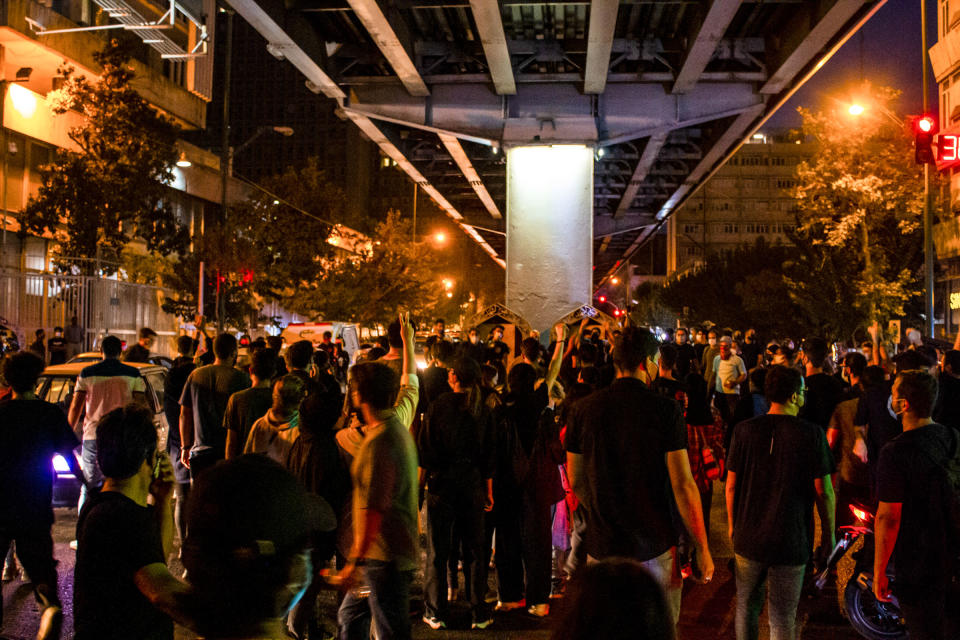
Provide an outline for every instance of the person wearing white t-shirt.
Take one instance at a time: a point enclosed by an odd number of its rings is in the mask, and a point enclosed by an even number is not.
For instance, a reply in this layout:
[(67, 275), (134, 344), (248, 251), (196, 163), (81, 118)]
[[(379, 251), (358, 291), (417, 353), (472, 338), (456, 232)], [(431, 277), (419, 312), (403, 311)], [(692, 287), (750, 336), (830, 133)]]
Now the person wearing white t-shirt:
[[(82, 441), (81, 467), (91, 487), (99, 487), (104, 480), (97, 461), (96, 433), (98, 424), (109, 412), (133, 402), (146, 405), (145, 384), (137, 368), (121, 363), (122, 343), (116, 336), (106, 336), (101, 343), (102, 361), (84, 368), (78, 377), (74, 394), (68, 414), (68, 421)], [(78, 512), (88, 497), (86, 484), (81, 490)]]
[(720, 354), (715, 357), (713, 363), (712, 374), (715, 393), (715, 399), (724, 421), (728, 429), (733, 428), (731, 424), (736, 406), (740, 398), (740, 385), (747, 380), (747, 371), (743, 361), (733, 350), (733, 340), (728, 336), (723, 336), (719, 343)]

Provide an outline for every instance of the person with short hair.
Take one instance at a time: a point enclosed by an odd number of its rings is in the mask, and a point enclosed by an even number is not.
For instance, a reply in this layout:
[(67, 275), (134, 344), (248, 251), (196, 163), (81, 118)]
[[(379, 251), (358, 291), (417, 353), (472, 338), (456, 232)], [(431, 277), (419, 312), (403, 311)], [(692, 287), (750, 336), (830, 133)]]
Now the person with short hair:
[(305, 389), (302, 379), (293, 373), (289, 373), (273, 383), (272, 400), (272, 407), (252, 425), (244, 447), (244, 454), (256, 453), (265, 455), (282, 465), (286, 465), (291, 447), (299, 437), (299, 406), (305, 395)]
[(809, 521), (814, 500), (820, 517), (822, 547), (831, 551), (835, 543), (834, 515), (835, 500), (830, 476), (834, 469), (834, 463), (822, 428), (796, 416), (804, 403), (804, 380), (797, 369), (776, 365), (770, 368), (765, 378), (765, 391), (770, 407), (768, 414), (736, 424), (727, 458), (726, 500), (728, 517), (728, 532), (733, 542), (736, 568), (736, 635), (738, 640), (758, 638), (759, 616), (763, 606), (765, 592), (769, 592), (768, 604), (771, 638), (787, 640), (795, 637), (796, 613), (806, 567), (809, 561), (813, 543)]
[(367, 598), (353, 590), (348, 590), (338, 613), (341, 640), (369, 639), (371, 630), (379, 640), (405, 640), (411, 637), (409, 610), (410, 586), (419, 563), (417, 518), (418, 506), (417, 453), (407, 420), (400, 416), (412, 414), (417, 402), (419, 384), (415, 373), (414, 330), (407, 313), (398, 322), (403, 348), (403, 376), (399, 379), (392, 368), (380, 362), (364, 362), (353, 367), (349, 384), (351, 404), (363, 424), (364, 436), (352, 464), (354, 541), (345, 566), (335, 580), (346, 590), (359, 578), (358, 569), (363, 572), (364, 583), (371, 591)]
[[(6, 558), (12, 542), (16, 544), (17, 555), (28, 575), (41, 610), (40, 628), (37, 634), (38, 640), (60, 638), (61, 604), (58, 596), (56, 563), (54, 559), (51, 529), (54, 519), (52, 505), (54, 474), (51, 464), (54, 455), (63, 456), (74, 475), (82, 482), (86, 482), (72, 450), (80, 444), (59, 406), (36, 398), (34, 390), (44, 365), (37, 356), (26, 351), (5, 356), (2, 364), (2, 376), (12, 391), (11, 398), (0, 404), (0, 559)], [(2, 593), (0, 595), (0, 627), (3, 621)]]
[(155, 331), (148, 327), (142, 327), (138, 332), (138, 342), (127, 349), (123, 356), (123, 361), (130, 362), (138, 362), (145, 363), (149, 361), (150, 354), (157, 335)]
[(678, 351), (677, 356), (676, 373), (678, 380), (685, 380), (688, 375), (697, 362), (697, 355), (695, 347), (689, 342), (690, 336), (689, 331), (683, 327), (678, 327), (674, 333), (674, 341)]
[(309, 340), (299, 340), (290, 345), (285, 352), (284, 357), (288, 374), (299, 377), (306, 391), (307, 396), (319, 391), (319, 383), (311, 376), (310, 369), (313, 363), (314, 346)]
[(805, 403), (800, 412), (800, 417), (819, 425), (826, 431), (829, 426), (830, 420), (843, 395), (843, 383), (835, 377), (825, 372), (830, 347), (825, 339), (818, 337), (810, 337), (803, 341), (801, 348), (801, 360), (804, 370), (806, 394)]
[(960, 462), (960, 436), (954, 429), (934, 422), (931, 415), (938, 393), (937, 379), (923, 370), (909, 370), (898, 373), (891, 390), (891, 408), (902, 420), (903, 432), (889, 441), (880, 452), (878, 468), (878, 490), (879, 504), (876, 516), (873, 591), (879, 601), (891, 601), (891, 587), (886, 571), (892, 556), (904, 560), (896, 563), (895, 582), (892, 586), (907, 624), (908, 636), (911, 640), (943, 640), (960, 637), (960, 615), (955, 604), (960, 600), (960, 589), (950, 573), (959, 570), (952, 561), (957, 551), (950, 536), (949, 490), (946, 467), (951, 460)]
[(220, 334), (213, 343), (213, 350), (216, 358), (213, 364), (199, 367), (190, 374), (180, 399), (181, 410), (179, 423), (182, 443), (181, 462), (190, 470), (193, 483), (207, 469), (225, 457), (226, 441), (226, 430), (223, 425), (227, 404), (231, 395), (248, 387), (249, 378), (234, 367), (238, 351), (236, 338), (229, 334)]
[(187, 585), (174, 578), (167, 569), (166, 560), (172, 549), (174, 526), (172, 508), (173, 471), (168, 458), (157, 447), (157, 435), (151, 410), (131, 403), (104, 416), (97, 430), (97, 456), (105, 478), (102, 491), (90, 497), (81, 512), (77, 525), (78, 548), (74, 576), (74, 627), (76, 640), (173, 640), (173, 621), (169, 614), (175, 613), (177, 601), (188, 593)]
[(254, 353), (249, 371), (251, 387), (232, 394), (228, 400), (224, 418), (224, 427), (226, 431), (226, 440), (225, 459), (241, 456), (249, 434), (255, 422), (267, 414), (273, 404), (273, 395), (272, 384), (276, 371), (277, 359), (272, 349), (264, 349)]
[(855, 421), (858, 405), (865, 392), (866, 386), (864, 376), (867, 366), (867, 360), (860, 352), (852, 351), (845, 355), (841, 370), (842, 377), (850, 386), (841, 399), (831, 417), (827, 433), (827, 441), (838, 463), (838, 473), (833, 476), (837, 497), (836, 519), (838, 527), (855, 524), (854, 516), (850, 510), (852, 504), (870, 504), (872, 499), (870, 473), (866, 464), (861, 461), (854, 451), (854, 445), (857, 439)]
[(174, 517), (181, 543), (185, 540), (185, 507), (190, 487), (190, 470), (181, 463), (181, 444), (179, 428), (180, 398), (189, 375), (196, 367), (193, 358), (196, 342), (193, 338), (187, 335), (181, 335), (176, 342), (178, 355), (165, 376), (163, 405), (167, 423), (167, 452), (173, 468), (175, 484), (174, 491), (175, 502)]
[(727, 434), (734, 428), (734, 417), (740, 398), (741, 385), (747, 380), (747, 369), (741, 357), (735, 354), (735, 346), (733, 340), (726, 335), (719, 339), (719, 350), (713, 361), (711, 368), (712, 376), (705, 376), (714, 392), (714, 398), (726, 426)]
[(52, 365), (64, 364), (67, 360), (67, 343), (63, 335), (63, 328), (57, 325), (54, 329), (54, 336), (48, 340), (47, 345), (49, 352), (49, 364)]
[(586, 546), (589, 557), (598, 560), (615, 556), (629, 557), (640, 561), (666, 592), (674, 627), (679, 619), (682, 581), (674, 570), (674, 552), (677, 542), (674, 514), (678, 512), (691, 537), (695, 550), (695, 574), (703, 581), (711, 580), (714, 568), (704, 524), (699, 491), (691, 472), (687, 449), (687, 432), (682, 409), (675, 401), (656, 394), (648, 388), (656, 372), (655, 356), (659, 345), (652, 333), (642, 328), (626, 326), (614, 343), (613, 362), (618, 377), (611, 385), (581, 400), (572, 407), (566, 433), (567, 472), (575, 494), (585, 508), (587, 524)]
[(495, 456), (493, 418), (479, 387), (481, 367), (472, 359), (460, 358), (451, 363), (448, 374), (451, 391), (440, 396), (432, 402), (416, 439), (420, 462), (420, 488), (426, 490), (427, 558), (425, 573), (425, 611), (423, 619), (433, 629), (446, 628), (449, 612), (447, 571), (450, 555), (459, 553), (462, 540), (466, 554), (463, 559), (465, 576), (470, 576), (470, 592), (472, 629), (484, 629), (493, 622), (484, 599), (487, 589), (487, 553), (485, 549), (485, 513), (491, 510), (494, 505), (492, 480)]
[(68, 420), (82, 441), (81, 466), (90, 486), (82, 486), (78, 507), (80, 511), (92, 491), (99, 488), (104, 481), (98, 463), (96, 436), (99, 423), (109, 412), (133, 402), (146, 406), (146, 386), (138, 370), (121, 362), (122, 344), (117, 336), (106, 336), (101, 343), (102, 361), (83, 368), (78, 376), (72, 401), (68, 413)]

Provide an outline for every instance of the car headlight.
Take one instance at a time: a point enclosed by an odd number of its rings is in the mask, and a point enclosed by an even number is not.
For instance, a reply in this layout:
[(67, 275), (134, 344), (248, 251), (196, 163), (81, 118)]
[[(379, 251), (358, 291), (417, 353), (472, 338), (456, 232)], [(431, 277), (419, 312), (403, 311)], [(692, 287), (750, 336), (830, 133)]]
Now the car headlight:
[(58, 473), (71, 473), (71, 470), (65, 458), (59, 454), (54, 456), (52, 460), (54, 469)]

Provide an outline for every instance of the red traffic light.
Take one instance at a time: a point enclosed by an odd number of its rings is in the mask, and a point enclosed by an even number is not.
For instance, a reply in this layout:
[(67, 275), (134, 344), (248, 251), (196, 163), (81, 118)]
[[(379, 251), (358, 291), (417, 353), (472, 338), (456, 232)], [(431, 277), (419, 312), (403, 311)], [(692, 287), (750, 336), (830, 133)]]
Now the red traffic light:
[(613, 311), (615, 317), (619, 317), (621, 314), (622, 313), (620, 309), (615, 309), (614, 312)]
[(916, 129), (920, 132), (927, 133), (931, 133), (934, 129), (935, 123), (932, 117), (928, 116), (923, 116), (916, 121)]
[(602, 295), (601, 294), (598, 298), (598, 301), (601, 303), (605, 303), (607, 299), (606, 300), (606, 296)]

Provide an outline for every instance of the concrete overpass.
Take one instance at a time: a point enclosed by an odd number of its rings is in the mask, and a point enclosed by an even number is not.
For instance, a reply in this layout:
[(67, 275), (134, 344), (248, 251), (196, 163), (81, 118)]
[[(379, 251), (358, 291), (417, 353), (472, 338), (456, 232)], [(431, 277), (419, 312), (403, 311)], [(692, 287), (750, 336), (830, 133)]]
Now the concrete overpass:
[(449, 217), (506, 268), (507, 304), (540, 329), (590, 298), (594, 288), (613, 273), (664, 224), (665, 220), (883, 4), (884, 0), (591, 0), (547, 2), (528, 0), (226, 0), (267, 39), (269, 52), (297, 66), (311, 89), (339, 103), (342, 115), (350, 119), (436, 201)]

